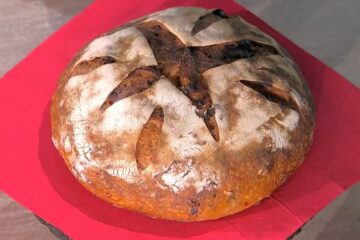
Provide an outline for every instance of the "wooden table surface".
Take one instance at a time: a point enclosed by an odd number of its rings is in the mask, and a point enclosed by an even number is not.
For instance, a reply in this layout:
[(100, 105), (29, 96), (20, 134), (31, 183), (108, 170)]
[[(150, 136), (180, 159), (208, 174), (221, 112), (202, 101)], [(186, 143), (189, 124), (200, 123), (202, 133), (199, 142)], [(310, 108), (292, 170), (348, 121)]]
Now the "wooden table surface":
[[(356, 85), (360, 87), (360, 26), (359, 22), (360, 16), (360, 0), (341, 1), (337, 0), (314, 0), (310, 1), (286, 0), (237, 0), (244, 5), (272, 26), (309, 52), (345, 76)], [(89, 4), (91, 0), (0, 0), (0, 76), (9, 70), (47, 37), (78, 12)], [(293, 239), (360, 239), (360, 184), (358, 184), (340, 196), (304, 226), (301, 232)], [(40, 223), (33, 214), (15, 202), (3, 193), (0, 192), (0, 240), (47, 240), (56, 239), (44, 225)]]

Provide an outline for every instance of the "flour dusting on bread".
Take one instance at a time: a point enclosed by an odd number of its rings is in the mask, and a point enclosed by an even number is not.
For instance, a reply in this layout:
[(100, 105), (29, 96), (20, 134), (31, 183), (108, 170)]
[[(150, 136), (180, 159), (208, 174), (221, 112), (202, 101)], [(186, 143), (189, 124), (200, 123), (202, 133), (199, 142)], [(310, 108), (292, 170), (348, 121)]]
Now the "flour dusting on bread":
[[(201, 119), (195, 113), (195, 108), (187, 97), (172, 85), (168, 79), (163, 78), (152, 88), (141, 93), (142, 97), (134, 96), (124, 99), (102, 113), (98, 110), (108, 94), (134, 67), (138, 67), (157, 64), (150, 48), (142, 34), (134, 27), (129, 27), (99, 38), (90, 43), (76, 63), (102, 56), (112, 56), (124, 63), (139, 60), (133, 64), (132, 68), (126, 68), (127, 64), (117, 63), (104, 65), (84, 75), (74, 76), (69, 79), (66, 88), (76, 93), (70, 120), (74, 126), (74, 145), (78, 153), (74, 157), (73, 162), (80, 161), (78, 169), (83, 171), (91, 160), (92, 143), (87, 136), (87, 128), (97, 129), (100, 134), (111, 134), (115, 132), (120, 136), (122, 132), (131, 133), (137, 135), (155, 106), (159, 105), (163, 107), (165, 117), (163, 131), (167, 138), (167, 146), (180, 161), (189, 157), (196, 157), (205, 152), (214, 152), (219, 146), (225, 146), (231, 149), (239, 149), (254, 141), (262, 142), (264, 137), (272, 137), (275, 148), (286, 148), (288, 143), (288, 132), (295, 129), (298, 119), (292, 114), (298, 114), (292, 112), (282, 120), (284, 128), (280, 129), (276, 126), (271, 126), (265, 131), (261, 130), (261, 126), (281, 112), (280, 106), (268, 101), (261, 101), (259, 96), (251, 94), (251, 90), (237, 82), (242, 79), (264, 81), (258, 77), (254, 67), (264, 65), (262, 58), (252, 60), (244, 59), (208, 70), (204, 75), (208, 82), (216, 110), (221, 136), (220, 142), (216, 143), (212, 138)], [(192, 24), (207, 11), (189, 8), (178, 8), (153, 15), (147, 20), (156, 19), (163, 23), (186, 43), (192, 45), (208, 45), (242, 38), (232, 26), (232, 21), (223, 20), (213, 24), (195, 36), (190, 35)], [(111, 164), (111, 168), (106, 170), (109, 174), (131, 182), (140, 173), (133, 170), (136, 161), (134, 156), (120, 152)], [(184, 189), (180, 185), (176, 175), (172, 176), (168, 174), (163, 175), (164, 182), (176, 189)], [(195, 181), (197, 175), (193, 171), (183, 181), (187, 179), (200, 189), (205, 180)], [(239, 118), (232, 121), (233, 126), (229, 126), (228, 112), (239, 111)], [(233, 106), (229, 106), (227, 102), (227, 94), (233, 94), (237, 99)], [(89, 115), (104, 115), (95, 125)], [(179, 19), (187, 19), (181, 26), (174, 27)], [(135, 143), (133, 139), (129, 139), (128, 147), (132, 147)], [(127, 41), (126, 49), (121, 45)], [(101, 169), (103, 162), (97, 162)], [(287, 86), (286, 79), (279, 79), (286, 82), (283, 86)], [(69, 141), (64, 148), (69, 149)], [(271, 61), (281, 61), (275, 58)], [(84, 152), (85, 146), (88, 151)]]
[[(91, 190), (96, 180), (109, 185), (107, 190), (98, 194), (103, 198), (111, 200), (115, 204), (133, 209), (137, 207), (151, 212), (155, 207), (146, 205), (142, 200), (162, 202), (163, 206), (177, 202), (174, 212), (166, 217), (184, 220), (193, 219), (212, 208), (216, 209), (218, 202), (226, 214), (234, 213), (236, 209), (243, 209), (269, 195), (272, 189), (282, 183), (290, 171), (283, 169), (295, 169), (302, 160), (308, 143), (312, 138), (313, 119), (311, 101), (305, 84), (292, 62), (273, 39), (237, 16), (227, 16), (217, 10), (179, 7), (170, 9), (150, 15), (93, 40), (80, 53), (63, 78), (53, 99), (52, 114), (60, 119), (52, 119), (54, 145), (62, 154), (73, 173)], [(161, 40), (155, 35), (167, 38), (167, 43), (180, 41), (180, 53), (175, 60), (159, 57), (164, 49), (172, 54), (169, 45), (157, 46)], [(137, 157), (138, 140), (142, 130), (155, 127), (160, 130), (158, 135), (144, 134), (153, 138), (143, 144), (142, 158)], [(201, 24), (206, 27), (193, 34), (194, 24), (207, 16), (217, 21)], [(155, 108), (161, 107), (161, 113), (156, 116), (161, 123), (160, 128), (155, 120), (146, 125)], [(291, 152), (295, 147), (296, 141), (301, 141), (300, 156), (281, 154)], [(140, 68), (146, 76), (153, 76), (145, 80), (133, 73)], [(192, 69), (202, 69), (187, 77), (186, 67)], [(207, 52), (208, 45), (221, 45), (213, 52)], [(200, 202), (207, 197), (207, 208)], [(135, 78), (130, 84), (123, 79)], [(222, 213), (216, 213), (208, 218), (215, 218)], [(262, 178), (269, 178), (268, 183), (261, 182)], [(104, 102), (109, 103), (108, 108), (103, 109)], [(146, 159), (146, 166), (142, 166), (142, 159)], [(124, 190), (123, 182), (130, 190)], [(125, 199), (136, 199), (125, 203)], [(219, 57), (225, 51), (228, 55)], [(90, 169), (97, 176), (88, 173)], [(203, 82), (195, 84), (196, 79)], [(113, 101), (115, 95), (120, 99)], [(131, 93), (124, 91), (125, 86)], [(156, 212), (149, 215), (158, 216)], [(286, 155), (289, 161), (282, 158)], [(219, 138), (214, 130), (218, 130)]]

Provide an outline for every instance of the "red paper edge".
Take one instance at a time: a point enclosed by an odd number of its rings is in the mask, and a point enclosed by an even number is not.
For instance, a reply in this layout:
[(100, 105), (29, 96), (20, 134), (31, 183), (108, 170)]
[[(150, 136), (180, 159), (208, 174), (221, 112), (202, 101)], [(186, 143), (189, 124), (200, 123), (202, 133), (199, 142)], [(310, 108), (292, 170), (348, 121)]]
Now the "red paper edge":
[[(31, 50), (26, 57), (19, 62), (10, 70), (2, 76), (0, 78), (0, 85), (5, 82), (5, 77), (16, 81), (18, 80), (13, 76), (11, 76), (11, 72), (23, 63), (32, 53), (41, 48), (43, 43), (47, 41), (56, 36), (56, 33), (60, 30), (68, 26), (73, 21), (77, 18), (84, 14), (91, 9), (95, 7), (97, 3), (102, 2), (98, 0), (91, 3), (72, 18), (70, 19), (57, 30), (57, 31), (46, 38), (36, 47)], [(262, 30), (268, 34), (270, 31), (272, 37), (277, 36), (275, 37), (280, 43), (284, 40), (296, 47), (297, 50), (302, 50), (298, 45), (291, 40), (282, 35), (276, 30), (254, 14), (250, 10), (246, 9), (247, 10), (246, 14), (248, 14), (250, 18), (254, 18), (258, 22), (262, 24), (263, 26)], [(327, 67), (328, 70), (333, 72), (340, 78), (347, 79), (339, 73), (334, 70), (326, 64), (317, 59), (317, 58), (308, 52), (306, 52), (307, 55), (323, 65)], [(57, 226), (57, 224), (51, 221), (45, 220), (62, 231), (62, 227)], [(21, 205), (30, 210), (35, 214), (42, 217), (42, 214), (38, 214), (34, 211), (24, 205), (23, 205), (18, 202)], [(358, 88), (352, 82), (348, 81), (345, 82), (353, 87)], [(338, 195), (331, 199), (330, 199), (328, 203), (331, 203), (334, 199), (338, 197)], [(4, 192), (11, 197), (13, 196), (11, 195), (1, 189), (0, 190)], [(270, 197), (274, 200), (279, 202), (276, 198)], [(313, 217), (311, 215), (305, 223)], [(241, 6), (241, 4), (237, 3), (233, 0), (231, 0), (235, 3)], [(358, 183), (355, 183), (348, 187), (350, 187)], [(280, 205), (286, 207), (280, 202)], [(340, 187), (344, 190), (347, 188)], [(293, 213), (290, 210), (288, 211)], [(23, 84), (19, 82), (21, 85)]]

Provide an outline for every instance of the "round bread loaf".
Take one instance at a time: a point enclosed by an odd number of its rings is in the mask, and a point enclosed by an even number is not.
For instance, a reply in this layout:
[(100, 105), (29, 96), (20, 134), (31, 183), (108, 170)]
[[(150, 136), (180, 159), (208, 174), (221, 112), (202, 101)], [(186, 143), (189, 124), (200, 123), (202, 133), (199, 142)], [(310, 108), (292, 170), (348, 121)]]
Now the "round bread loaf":
[(169, 9), (143, 17), (92, 41), (80, 51), (62, 75), (52, 100), (51, 111), (52, 135), (53, 141), (71, 171), (84, 187), (100, 198), (118, 207), (133, 210), (152, 217), (185, 221), (198, 221), (218, 218), (236, 213), (253, 205), (267, 197), (285, 181), (302, 162), (311, 145), (314, 125), (314, 109), (310, 93), (295, 65), (273, 39), (239, 17), (226, 15), (223, 11), (188, 7)]

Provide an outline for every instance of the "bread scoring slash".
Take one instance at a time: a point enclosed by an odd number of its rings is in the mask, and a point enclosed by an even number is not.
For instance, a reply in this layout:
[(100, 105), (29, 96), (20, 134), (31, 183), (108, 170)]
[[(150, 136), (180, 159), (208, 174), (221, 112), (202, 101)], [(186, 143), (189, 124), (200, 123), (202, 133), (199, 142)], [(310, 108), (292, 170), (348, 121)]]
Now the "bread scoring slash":
[(311, 145), (314, 125), (314, 109), (311, 95), (296, 65), (273, 39), (236, 15), (228, 15), (222, 11), (188, 7), (176, 7), (142, 17), (95, 39), (81, 50), (63, 73), (52, 99), (51, 111), (52, 139), (69, 168), (82, 185), (98, 197), (118, 207), (136, 211), (152, 217), (184, 221), (199, 221), (219, 218), (242, 211), (267, 197), (289, 177), (302, 162)]

